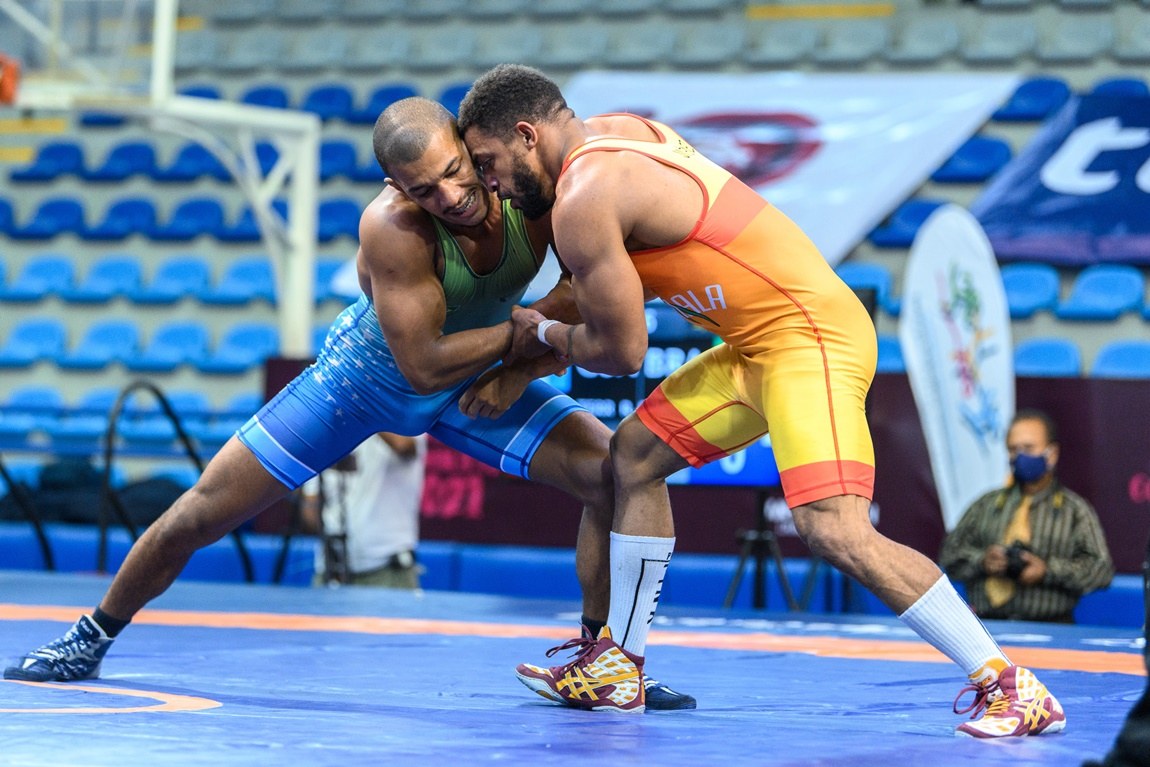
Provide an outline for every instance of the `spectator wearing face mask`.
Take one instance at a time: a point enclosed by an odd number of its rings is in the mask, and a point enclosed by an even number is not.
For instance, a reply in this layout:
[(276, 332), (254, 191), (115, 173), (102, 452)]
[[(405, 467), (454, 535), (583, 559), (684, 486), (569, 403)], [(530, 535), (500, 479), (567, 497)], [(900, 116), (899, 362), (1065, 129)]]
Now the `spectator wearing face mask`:
[(980, 618), (1073, 623), (1073, 611), (1083, 594), (1108, 586), (1115, 571), (1096, 512), (1086, 500), (1061, 484), (1056, 475), (1059, 451), (1055, 425), (1046, 413), (1026, 408), (1016, 413), (1006, 437), (1013, 478), (1009, 485), (981, 496), (967, 509), (943, 545), (939, 563), (953, 579), (965, 584), (967, 600)]

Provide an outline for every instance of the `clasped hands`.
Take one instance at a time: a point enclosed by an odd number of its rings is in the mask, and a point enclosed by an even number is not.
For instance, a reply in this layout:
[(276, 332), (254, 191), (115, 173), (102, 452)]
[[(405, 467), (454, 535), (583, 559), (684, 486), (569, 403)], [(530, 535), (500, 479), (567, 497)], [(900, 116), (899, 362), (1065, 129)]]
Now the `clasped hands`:
[(538, 326), (549, 318), (534, 309), (517, 306), (512, 309), (511, 319), (513, 334), (511, 347), (504, 359), (505, 363), (519, 359), (536, 359), (550, 352), (559, 363), (568, 363), (567, 353), (569, 350), (565, 348), (555, 348), (539, 339)]

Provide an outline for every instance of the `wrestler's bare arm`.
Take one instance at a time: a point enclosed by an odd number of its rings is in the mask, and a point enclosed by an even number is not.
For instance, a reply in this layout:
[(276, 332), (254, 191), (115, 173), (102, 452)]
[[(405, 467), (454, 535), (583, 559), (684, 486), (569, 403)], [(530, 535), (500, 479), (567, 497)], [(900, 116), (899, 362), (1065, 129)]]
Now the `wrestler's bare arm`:
[(381, 328), (402, 374), (417, 392), (427, 394), (442, 390), (481, 372), (503, 356), (510, 347), (511, 327), (510, 322), (445, 335), (443, 331), (447, 310), (442, 286), (436, 274), (433, 227), (426, 214), (414, 206), (382, 196), (367, 208), (361, 219), (359, 265), (366, 276)]

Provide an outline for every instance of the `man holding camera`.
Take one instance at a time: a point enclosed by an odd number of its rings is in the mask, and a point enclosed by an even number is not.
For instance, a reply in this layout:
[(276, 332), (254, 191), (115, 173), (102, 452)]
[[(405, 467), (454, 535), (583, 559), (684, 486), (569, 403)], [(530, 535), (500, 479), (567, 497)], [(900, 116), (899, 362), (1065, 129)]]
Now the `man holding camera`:
[(1055, 472), (1059, 454), (1055, 425), (1048, 415), (1035, 409), (1018, 410), (1006, 437), (1014, 481), (1006, 487), (985, 494), (973, 503), (944, 542), (939, 563), (954, 580), (965, 584), (967, 600), (980, 618), (1073, 623), (1073, 611), (1083, 594), (1108, 586), (1115, 571), (1098, 518), (1090, 503), (1058, 482)]

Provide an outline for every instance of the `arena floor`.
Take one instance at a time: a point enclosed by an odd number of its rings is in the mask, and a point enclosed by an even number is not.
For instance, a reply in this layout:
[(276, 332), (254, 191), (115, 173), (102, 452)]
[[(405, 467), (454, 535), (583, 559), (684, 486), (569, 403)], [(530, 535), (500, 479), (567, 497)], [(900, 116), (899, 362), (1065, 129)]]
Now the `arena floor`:
[[(550, 705), (521, 686), (511, 671), (518, 661), (544, 662), (544, 650), (572, 636), (578, 605), (455, 593), (228, 585), (180, 582), (159, 599), (121, 636), (105, 661), (101, 680), (74, 684), (0, 683), (0, 764), (15, 767), (119, 767), (177, 765), (429, 765), (446, 758), (458, 764), (843, 765), (847, 766), (1072, 765), (1104, 753), (1144, 684), (1138, 630), (997, 623), (991, 628), (1014, 660), (1037, 670), (1067, 711), (1068, 729), (1056, 735), (994, 743), (953, 737), (952, 702), (964, 682), (958, 670), (894, 619), (668, 609), (650, 636), (647, 671), (699, 699), (698, 710), (627, 716), (583, 712)], [(0, 655), (7, 661), (57, 635), (96, 603), (109, 581), (103, 577), (0, 571)]]

